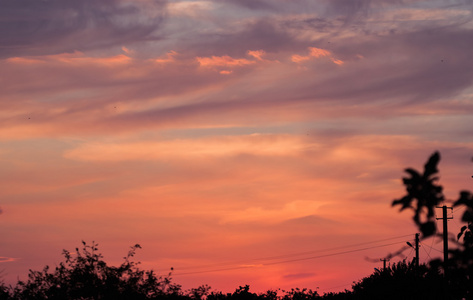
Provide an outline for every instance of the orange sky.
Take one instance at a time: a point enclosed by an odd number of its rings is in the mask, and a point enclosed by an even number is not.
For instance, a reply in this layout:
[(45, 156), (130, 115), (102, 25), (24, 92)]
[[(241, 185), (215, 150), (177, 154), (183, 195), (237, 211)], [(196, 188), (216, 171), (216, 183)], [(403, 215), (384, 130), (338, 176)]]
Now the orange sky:
[[(473, 119), (473, 74), (471, 6), (460, 1), (408, 1), (401, 3), (339, 0), (310, 2), (289, 1), (194, 1), (52, 0), (39, 4), (34, 0), (0, 2), (0, 47), (0, 159), (2, 163), (0, 186), (0, 270), (6, 283), (26, 278), (27, 270), (60, 263), (62, 249), (74, 250), (83, 241), (97, 241), (107, 261), (115, 265), (136, 242), (144, 248), (136, 255), (144, 268), (152, 268), (165, 275), (173, 266), (173, 279), (186, 289), (206, 283), (218, 290), (229, 291), (248, 283), (253, 291), (281, 288), (318, 288), (322, 292), (343, 290), (382, 265), (379, 259), (403, 247), (416, 233), (409, 211), (402, 214), (390, 206), (392, 200), (404, 195), (401, 179), (405, 167), (421, 168), (431, 153), (441, 151), (441, 182), (449, 199), (455, 199), (460, 189), (471, 189), (473, 141), (471, 127)], [(441, 254), (439, 241), (426, 240), (421, 255), (422, 262)], [(460, 225), (461, 211), (453, 211), (452, 234)], [(410, 260), (413, 253), (409, 248), (404, 253)]]

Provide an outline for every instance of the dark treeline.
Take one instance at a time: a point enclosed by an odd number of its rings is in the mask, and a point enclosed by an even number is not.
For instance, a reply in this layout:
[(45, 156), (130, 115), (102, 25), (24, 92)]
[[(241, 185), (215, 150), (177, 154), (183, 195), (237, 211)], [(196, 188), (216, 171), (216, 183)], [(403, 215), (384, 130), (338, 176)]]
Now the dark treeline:
[(60, 299), (105, 299), (109, 300), (131, 299), (208, 300), (241, 300), (245, 299), (260, 300), (299, 300), (322, 299), (436, 299), (437, 295), (442, 295), (442, 275), (425, 266), (416, 268), (414, 263), (407, 263), (403, 261), (388, 267), (384, 270), (376, 271), (371, 275), (354, 284), (351, 291), (346, 290), (338, 293), (328, 293), (321, 295), (316, 291), (308, 289), (270, 290), (264, 293), (253, 293), (247, 285), (236, 289), (233, 293), (225, 293), (214, 291), (206, 285), (188, 290), (182, 290), (181, 286), (172, 282), (169, 274), (165, 276), (158, 276), (152, 271), (145, 271), (138, 268), (139, 263), (135, 263), (132, 259), (139, 245), (133, 246), (124, 259), (123, 263), (117, 267), (109, 266), (98, 251), (97, 244), (88, 245), (84, 241), (82, 249), (76, 248), (73, 256), (69, 251), (63, 250), (64, 260), (56, 268), (52, 269), (47, 266), (42, 271), (30, 271), (27, 281), (18, 281), (15, 286), (0, 285), (0, 300), (27, 299)]
[(124, 299), (215, 300), (287, 300), (338, 299), (473, 299), (473, 195), (468, 191), (461, 191), (457, 201), (446, 200), (443, 194), (443, 187), (437, 184), (438, 163), (440, 159), (439, 153), (434, 153), (427, 162), (422, 173), (410, 168), (405, 170), (410, 177), (402, 178), (407, 191), (406, 195), (393, 201), (393, 206), (401, 205), (401, 210), (410, 209), (414, 211), (413, 219), (421, 232), (423, 239), (439, 234), (436, 226), (434, 208), (450, 203), (454, 207), (466, 208), (461, 221), (465, 223), (455, 239), (451, 239), (454, 248), (448, 250), (448, 261), (432, 260), (426, 265), (419, 265), (415, 262), (400, 261), (374, 273), (353, 284), (352, 289), (341, 292), (320, 294), (311, 289), (272, 290), (262, 293), (252, 293), (249, 286), (240, 286), (232, 293), (224, 293), (213, 290), (206, 285), (184, 291), (181, 286), (172, 282), (171, 273), (162, 277), (151, 271), (140, 270), (133, 258), (140, 245), (133, 246), (125, 257), (123, 263), (117, 267), (109, 266), (98, 251), (97, 244), (88, 245), (84, 241), (82, 249), (76, 248), (74, 254), (66, 250), (63, 251), (64, 261), (52, 270), (47, 266), (41, 271), (30, 270), (27, 281), (19, 281), (13, 286), (0, 282), (0, 300), (13, 300), (72, 299), (76, 300), (103, 299), (117, 300)]

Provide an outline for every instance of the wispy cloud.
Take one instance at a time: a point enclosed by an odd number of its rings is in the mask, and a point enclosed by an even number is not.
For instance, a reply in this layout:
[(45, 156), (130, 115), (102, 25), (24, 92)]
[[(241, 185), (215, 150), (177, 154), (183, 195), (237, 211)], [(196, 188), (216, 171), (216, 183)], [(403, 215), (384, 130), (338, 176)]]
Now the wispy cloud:
[(16, 259), (18, 258), (7, 257), (0, 257), (0, 263), (11, 262), (18, 260)]
[(105, 144), (101, 143), (87, 144), (82, 147), (69, 151), (64, 155), (68, 158), (83, 160), (115, 161), (126, 160), (140, 160), (169, 159), (172, 157), (189, 157), (194, 156), (198, 157), (213, 156), (231, 156), (247, 154), (250, 155), (274, 156), (287, 155), (296, 155), (311, 147), (311, 145), (303, 144), (299, 138), (285, 135), (280, 136), (262, 135), (254, 134), (249, 136), (236, 136), (207, 138), (196, 140), (191, 139), (166, 141), (154, 143), (147, 142), (133, 143)]

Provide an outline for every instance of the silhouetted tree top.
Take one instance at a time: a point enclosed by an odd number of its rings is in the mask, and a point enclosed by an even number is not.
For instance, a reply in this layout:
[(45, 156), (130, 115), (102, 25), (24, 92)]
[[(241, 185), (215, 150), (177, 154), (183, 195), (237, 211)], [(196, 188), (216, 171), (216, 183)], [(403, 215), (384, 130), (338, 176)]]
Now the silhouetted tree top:
[(415, 262), (400, 261), (389, 266), (383, 270), (377, 270), (371, 275), (354, 284), (352, 288), (353, 290), (353, 299), (382, 299), (386, 300), (391, 299), (438, 299), (438, 295), (442, 295), (442, 286), (443, 278), (438, 271), (430, 268), (425, 265), (421, 265), (417, 268)]
[(103, 256), (98, 251), (96, 242), (89, 245), (83, 242), (83, 249), (76, 248), (74, 254), (66, 250), (62, 250), (65, 261), (60, 263), (58, 267), (52, 270), (47, 266), (41, 271), (30, 270), (27, 281), (19, 281), (10, 296), (14, 299), (138, 299), (161, 299), (165, 296), (177, 299), (180, 294), (180, 286), (171, 283), (170, 274), (164, 277), (158, 276), (152, 271), (144, 271), (137, 268), (138, 263), (131, 261), (137, 249), (142, 248), (136, 243), (124, 258), (124, 262), (117, 267), (110, 266), (103, 260)]
[[(463, 226), (457, 236), (457, 240), (454, 240), (456, 248), (448, 250), (448, 263), (443, 263), (439, 260), (432, 260), (430, 263), (431, 268), (439, 270), (442, 268), (449, 270), (444, 270), (445, 278), (445, 289), (444, 298), (447, 294), (451, 299), (473, 299), (473, 195), (468, 191), (464, 190), (459, 192), (459, 198), (453, 203), (453, 207), (463, 207), (465, 211), (462, 216), (461, 220), (467, 224)], [(440, 154), (436, 151), (430, 157), (424, 167), (424, 171), (422, 174), (413, 169), (409, 168), (405, 170), (410, 176), (403, 178), (403, 182), (406, 188), (407, 194), (403, 197), (392, 202), (392, 206), (401, 205), (401, 211), (407, 208), (413, 209), (415, 213), (413, 219), (425, 238), (437, 234), (437, 229), (434, 216), (435, 214), (435, 209), (446, 201), (442, 193), (443, 188), (436, 183), (438, 170), (437, 166), (440, 160)]]
[(401, 198), (397, 199), (392, 202), (392, 206), (401, 205), (400, 211), (408, 208), (413, 209), (415, 213), (413, 219), (425, 237), (435, 234), (436, 230), (435, 213), (435, 209), (444, 199), (442, 186), (436, 184), (438, 170), (437, 166), (440, 160), (440, 154), (436, 151), (429, 159), (425, 165), (423, 174), (411, 168), (404, 169), (407, 174), (408, 172), (409, 177), (404, 177), (403, 182), (406, 188), (407, 194)]

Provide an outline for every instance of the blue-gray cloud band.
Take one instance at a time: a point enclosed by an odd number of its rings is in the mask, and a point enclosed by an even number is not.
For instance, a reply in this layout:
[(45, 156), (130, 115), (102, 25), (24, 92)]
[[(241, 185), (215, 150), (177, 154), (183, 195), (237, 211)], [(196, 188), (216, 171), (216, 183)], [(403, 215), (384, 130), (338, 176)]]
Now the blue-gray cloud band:
[(81, 51), (106, 47), (120, 46), (126, 43), (156, 38), (156, 31), (162, 23), (165, 15), (165, 0), (158, 0), (144, 3), (136, 2), (124, 3), (118, 0), (83, 0), (79, 1), (69, 0), (52, 0), (48, 1), (28, 0), (6, 0), (0, 2), (0, 57), (55, 54), (63, 52)]

